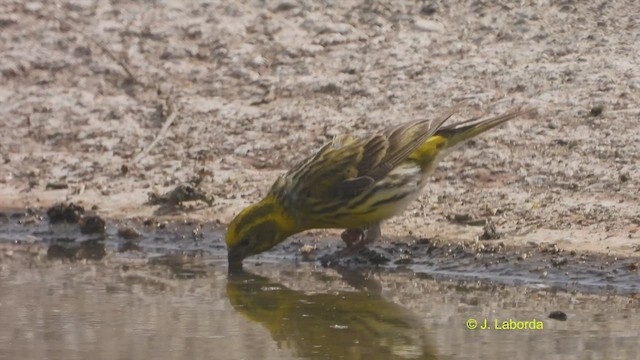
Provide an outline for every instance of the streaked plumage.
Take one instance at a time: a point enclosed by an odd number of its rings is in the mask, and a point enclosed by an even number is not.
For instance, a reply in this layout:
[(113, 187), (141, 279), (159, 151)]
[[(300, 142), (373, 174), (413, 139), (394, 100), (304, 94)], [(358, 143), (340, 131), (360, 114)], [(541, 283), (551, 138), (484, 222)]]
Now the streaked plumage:
[(239, 263), (246, 257), (269, 249), (295, 233), (314, 228), (368, 228), (367, 234), (360, 244), (370, 243), (380, 236), (380, 222), (399, 213), (419, 195), (429, 175), (442, 157), (457, 144), (527, 112), (517, 111), (482, 121), (474, 119), (448, 126), (441, 126), (455, 111), (451, 111), (436, 119), (408, 122), (388, 128), (378, 133), (362, 139), (345, 136), (336, 137), (313, 155), (302, 161), (285, 174), (279, 177), (263, 200), (243, 210), (230, 224), (226, 237), (230, 263)]

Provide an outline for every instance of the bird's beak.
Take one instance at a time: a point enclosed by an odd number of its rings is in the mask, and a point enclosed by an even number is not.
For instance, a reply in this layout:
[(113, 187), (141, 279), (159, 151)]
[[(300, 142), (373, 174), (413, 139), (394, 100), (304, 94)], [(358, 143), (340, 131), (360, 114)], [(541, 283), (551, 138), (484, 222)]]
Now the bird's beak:
[(237, 248), (228, 248), (228, 262), (229, 272), (234, 273), (242, 271), (242, 262), (246, 255), (241, 249)]

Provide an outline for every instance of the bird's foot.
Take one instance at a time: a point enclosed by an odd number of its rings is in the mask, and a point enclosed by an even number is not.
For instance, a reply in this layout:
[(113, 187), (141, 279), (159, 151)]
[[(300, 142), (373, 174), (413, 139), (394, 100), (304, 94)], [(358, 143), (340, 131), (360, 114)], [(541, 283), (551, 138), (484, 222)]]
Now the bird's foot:
[(349, 228), (344, 231), (341, 235), (342, 240), (346, 243), (346, 247), (334, 254), (339, 258), (350, 256), (357, 254), (360, 250), (364, 249), (369, 244), (372, 242), (369, 234), (369, 230), (365, 231), (365, 228)]
[(359, 243), (364, 241), (365, 237), (365, 233), (363, 228), (349, 228), (344, 231), (341, 235), (341, 239), (346, 243), (347, 248), (354, 246)]
[(372, 243), (381, 238), (381, 234), (380, 223), (373, 223), (363, 228), (351, 228), (347, 229), (342, 233), (341, 238), (347, 245), (345, 248), (328, 255), (323, 256), (320, 260), (323, 266), (330, 267), (340, 266), (341, 262), (340, 259), (351, 257), (356, 255), (363, 258), (365, 263), (377, 264), (381, 264), (389, 261), (389, 259), (379, 254), (375, 251), (368, 249), (367, 246)]

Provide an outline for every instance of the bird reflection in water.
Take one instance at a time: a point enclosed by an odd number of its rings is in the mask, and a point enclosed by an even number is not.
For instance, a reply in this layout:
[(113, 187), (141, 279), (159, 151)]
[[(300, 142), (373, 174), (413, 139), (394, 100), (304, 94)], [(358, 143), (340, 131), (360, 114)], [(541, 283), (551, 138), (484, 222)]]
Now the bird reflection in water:
[[(261, 324), (270, 331), (279, 348), (289, 349), (302, 358), (313, 359), (436, 359), (435, 349), (428, 341), (425, 330), (410, 312), (400, 306), (385, 300), (374, 291), (364, 291), (321, 293), (307, 293), (300, 291), (295, 291), (261, 276), (245, 272), (229, 275), (227, 286), (228, 297), (233, 308), (247, 318)], [(354, 279), (352, 274), (346, 277), (342, 277), (351, 285)]]

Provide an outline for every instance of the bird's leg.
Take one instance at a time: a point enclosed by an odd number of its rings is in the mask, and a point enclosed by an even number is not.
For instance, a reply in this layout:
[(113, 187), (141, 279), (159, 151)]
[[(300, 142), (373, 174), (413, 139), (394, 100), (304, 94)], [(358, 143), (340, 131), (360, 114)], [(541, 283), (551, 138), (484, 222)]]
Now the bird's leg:
[(339, 259), (355, 255), (361, 250), (381, 237), (380, 223), (374, 223), (362, 228), (347, 228), (341, 235), (342, 240), (348, 245), (343, 249), (325, 257), (322, 261), (326, 263), (331, 263), (335, 262)]
[(365, 243), (365, 245), (371, 244), (376, 241), (382, 237), (381, 226), (380, 222), (371, 224), (367, 227), (367, 231), (366, 236), (363, 240)]

